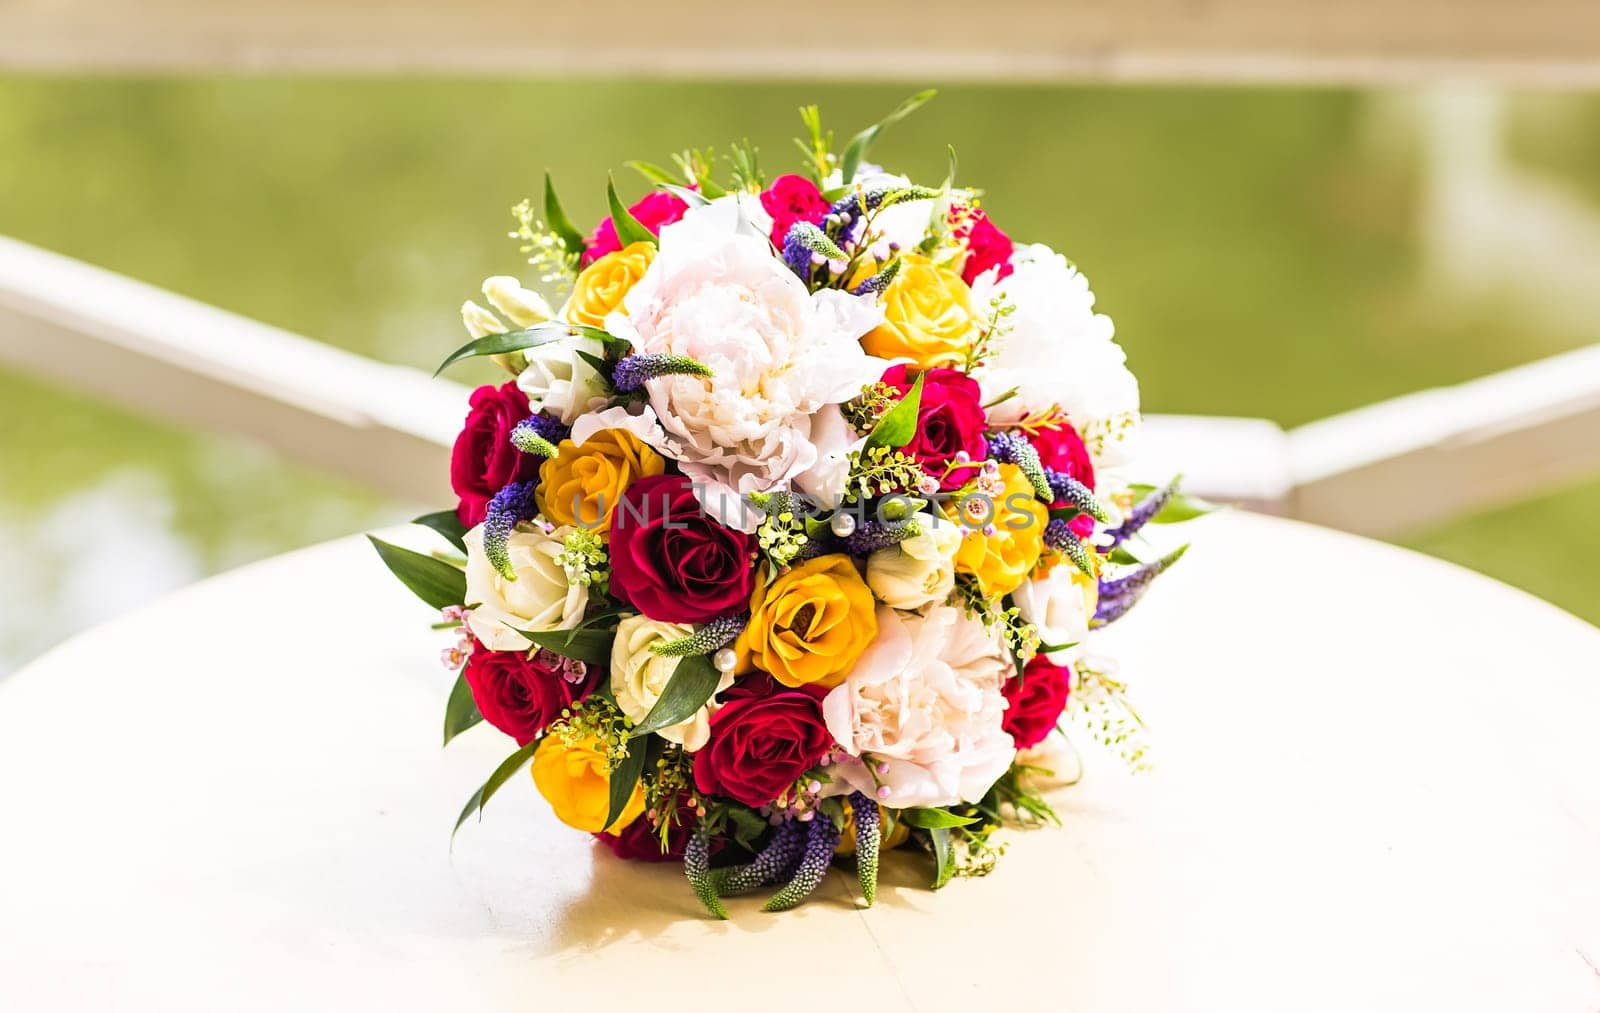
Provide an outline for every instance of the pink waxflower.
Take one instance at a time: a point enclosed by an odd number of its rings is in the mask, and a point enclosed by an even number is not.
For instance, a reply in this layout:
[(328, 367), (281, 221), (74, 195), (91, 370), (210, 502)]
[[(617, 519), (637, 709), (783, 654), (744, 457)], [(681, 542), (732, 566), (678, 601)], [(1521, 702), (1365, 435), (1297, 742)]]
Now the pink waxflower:
[(789, 230), (795, 222), (804, 221), (817, 225), (828, 212), (829, 204), (815, 184), (806, 177), (791, 174), (778, 177), (767, 190), (760, 194), (761, 206), (773, 219), (770, 237), (772, 244), (781, 249)]
[[(681, 219), (689, 207), (686, 203), (669, 192), (662, 190), (653, 190), (627, 209), (630, 214), (655, 235), (659, 235), (663, 227)], [(593, 234), (586, 238), (583, 265), (622, 248), (612, 217), (608, 216), (600, 221)]]

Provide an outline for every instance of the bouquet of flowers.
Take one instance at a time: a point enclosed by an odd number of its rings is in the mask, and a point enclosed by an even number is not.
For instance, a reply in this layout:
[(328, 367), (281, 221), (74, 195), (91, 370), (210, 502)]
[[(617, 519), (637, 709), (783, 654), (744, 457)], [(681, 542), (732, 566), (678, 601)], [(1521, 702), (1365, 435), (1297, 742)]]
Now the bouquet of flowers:
[(804, 172), (766, 180), (748, 144), (721, 160), (691, 150), (675, 171), (636, 162), (654, 189), (629, 207), (608, 187), (610, 215), (586, 235), (570, 222), (547, 175), (541, 213), (519, 204), (515, 236), (560, 308), (511, 277), (491, 277), (462, 312), (472, 339), (444, 361), (490, 356), (512, 379), (476, 389), (450, 465), (457, 508), (418, 519), (454, 546), (423, 554), (374, 539), (385, 563), (455, 631), (444, 661), (461, 672), (446, 708), (445, 741), (482, 720), (519, 745), (468, 802), (457, 828), (525, 766), (558, 817), (628, 859), (679, 861), (706, 909), (723, 917), (723, 896), (773, 887), (768, 911), (795, 906), (817, 886), (837, 855), (852, 856), (866, 902), (873, 901), (880, 852), (909, 843), (933, 856), (934, 885), (993, 866), (997, 826), (1054, 820), (1029, 757), (1068, 712), (1138, 765), (1137, 722), (1109, 668), (1083, 654), (1090, 631), (1118, 620), (1182, 551), (1149, 559), (1136, 535), (1146, 523), (1188, 518), (1201, 509), (1174, 489), (1130, 486), (1118, 478), (1139, 430), (1138, 387), (1082, 273), (1045, 245), (1015, 245), (951, 171), (940, 186), (923, 186), (865, 161), (875, 137), (927, 98), (920, 94), (836, 152), (814, 106), (802, 109)]

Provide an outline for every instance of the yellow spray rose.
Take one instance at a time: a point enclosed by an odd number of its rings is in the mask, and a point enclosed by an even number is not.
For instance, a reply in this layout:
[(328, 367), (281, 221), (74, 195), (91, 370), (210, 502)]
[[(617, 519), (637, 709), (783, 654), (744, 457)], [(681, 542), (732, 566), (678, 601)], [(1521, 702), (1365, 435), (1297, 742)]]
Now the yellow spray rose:
[[(539, 745), (533, 757), (531, 772), (535, 784), (561, 821), (577, 829), (593, 833), (606, 829), (604, 823), (609, 810), (610, 786), (609, 768), (603, 745), (592, 735), (568, 745), (559, 734), (551, 734)], [(627, 826), (644, 811), (645, 797), (642, 785), (636, 785), (632, 796), (610, 829), (615, 831)], [(635, 743), (634, 748), (643, 748), (642, 740)]]
[(759, 579), (751, 600), (751, 619), (735, 643), (740, 675), (758, 670), (771, 674), (779, 683), (792, 687), (815, 685), (827, 688), (837, 686), (878, 633), (873, 596), (848, 555), (832, 554), (810, 559), (768, 583)]
[(662, 474), (665, 469), (665, 459), (627, 430), (606, 428), (590, 436), (581, 447), (568, 438), (558, 445), (558, 454), (542, 463), (535, 501), (546, 519), (557, 525), (576, 525), (600, 532), (609, 532), (613, 515), (620, 496), (636, 480), (645, 476)]
[(922, 368), (963, 365), (980, 321), (973, 308), (971, 292), (958, 273), (916, 253), (901, 256), (901, 268), (883, 295), (884, 322), (861, 339), (867, 353), (888, 359), (909, 358)]
[(606, 314), (622, 309), (623, 298), (649, 267), (656, 253), (655, 244), (637, 242), (598, 258), (582, 270), (575, 280), (572, 294), (566, 309), (567, 320), (571, 323), (604, 328)]
[(990, 493), (986, 502), (978, 497), (952, 501), (948, 508), (953, 519), (964, 505), (968, 510), (968, 522), (982, 522), (991, 507), (990, 534), (978, 529), (968, 529), (954, 558), (957, 573), (972, 573), (986, 597), (995, 598), (1014, 592), (1028, 577), (1043, 552), (1043, 535), (1049, 519), (1047, 507), (1035, 497), (1031, 483), (1014, 464), (1001, 464), (998, 470), (1003, 487), (997, 494)]
[[(852, 805), (845, 805), (843, 809), (844, 818), (840, 827), (841, 837), (834, 854), (844, 856), (854, 855), (857, 847), (855, 822)], [(887, 851), (899, 847), (909, 839), (909, 825), (902, 820), (895, 820), (892, 829), (887, 836), (880, 839), (880, 851)], [(886, 813), (883, 807), (878, 805), (880, 829), (887, 824)]]

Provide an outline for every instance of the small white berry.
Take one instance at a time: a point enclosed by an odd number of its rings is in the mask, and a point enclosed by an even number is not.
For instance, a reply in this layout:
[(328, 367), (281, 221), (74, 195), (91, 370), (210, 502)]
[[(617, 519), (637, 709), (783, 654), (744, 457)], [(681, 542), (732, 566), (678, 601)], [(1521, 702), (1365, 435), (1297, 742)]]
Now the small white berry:
[(737, 654), (730, 648), (724, 647), (716, 652), (713, 659), (715, 667), (720, 671), (725, 673), (733, 671), (737, 665)]
[(850, 536), (856, 529), (856, 517), (851, 513), (841, 511), (834, 514), (831, 523), (831, 530), (837, 536), (842, 538)]

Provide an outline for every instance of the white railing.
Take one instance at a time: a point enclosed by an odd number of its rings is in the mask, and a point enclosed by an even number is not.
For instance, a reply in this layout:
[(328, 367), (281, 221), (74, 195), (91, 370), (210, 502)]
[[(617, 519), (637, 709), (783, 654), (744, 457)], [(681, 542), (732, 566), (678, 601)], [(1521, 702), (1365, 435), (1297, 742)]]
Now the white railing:
[[(260, 440), (289, 456), (349, 477), (410, 502), (437, 503), (448, 499), (446, 454), (464, 412), (466, 389), (406, 367), (381, 364), (17, 241), (0, 239), (0, 361), (136, 411)], [(1154, 480), (1182, 470), (1189, 490), (1205, 496), (1365, 533), (1393, 533), (1535, 492), (1600, 470), (1600, 346), (1548, 359), (1454, 387), (1412, 394), (1284, 432), (1268, 420), (1154, 415), (1147, 422), (1141, 472)]]

